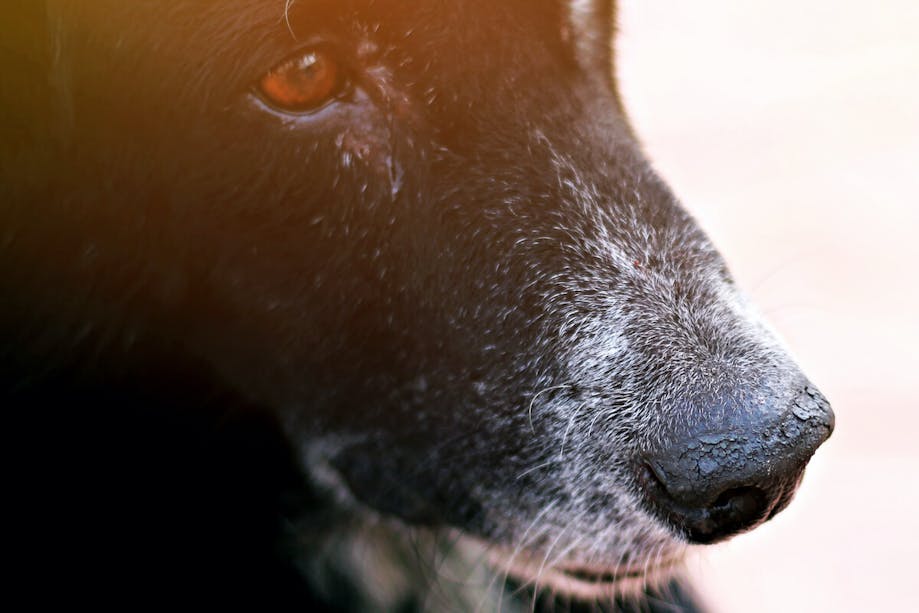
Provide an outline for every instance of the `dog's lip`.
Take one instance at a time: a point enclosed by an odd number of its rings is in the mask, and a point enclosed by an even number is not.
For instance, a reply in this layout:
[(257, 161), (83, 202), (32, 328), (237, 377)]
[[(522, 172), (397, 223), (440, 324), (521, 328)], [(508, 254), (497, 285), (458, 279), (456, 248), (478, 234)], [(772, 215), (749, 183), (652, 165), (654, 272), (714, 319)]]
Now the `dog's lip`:
[[(613, 584), (624, 579), (643, 577), (650, 569), (642, 568), (618, 567), (614, 566), (606, 567), (595, 567), (572, 565), (574, 566), (557, 566), (555, 570), (574, 580), (592, 584)], [(667, 566), (667, 563), (659, 566), (655, 566), (653, 570)]]
[(519, 552), (514, 557), (493, 550), (490, 557), (492, 566), (526, 584), (549, 588), (556, 592), (587, 599), (610, 596), (619, 593), (628, 593), (647, 584), (648, 581), (661, 576), (667, 576), (677, 569), (683, 560), (681, 555), (645, 563), (630, 564), (591, 564), (572, 562), (562, 562), (549, 566), (542, 563), (542, 556), (533, 556)]

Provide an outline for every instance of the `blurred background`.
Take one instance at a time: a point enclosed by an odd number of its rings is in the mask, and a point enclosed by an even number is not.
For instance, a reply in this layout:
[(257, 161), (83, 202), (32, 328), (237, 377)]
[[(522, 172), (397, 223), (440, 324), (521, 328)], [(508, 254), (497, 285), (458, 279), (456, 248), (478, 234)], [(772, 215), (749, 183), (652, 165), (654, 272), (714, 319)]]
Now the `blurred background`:
[(635, 126), (656, 166), (721, 248), (740, 283), (787, 342), (805, 370), (832, 402), (838, 419), (835, 435), (814, 457), (795, 502), (772, 522), (727, 544), (703, 550), (689, 568), (714, 612), (758, 612), (919, 610), (915, 587), (919, 541), (919, 294), (919, 0), (694, 0), (621, 0), (618, 48), (621, 88)]

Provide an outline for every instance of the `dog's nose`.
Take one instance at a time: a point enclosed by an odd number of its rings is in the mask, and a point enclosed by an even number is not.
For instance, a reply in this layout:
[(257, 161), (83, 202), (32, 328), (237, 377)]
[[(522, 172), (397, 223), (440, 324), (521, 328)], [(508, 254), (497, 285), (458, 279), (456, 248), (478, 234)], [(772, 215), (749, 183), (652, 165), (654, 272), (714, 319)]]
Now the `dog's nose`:
[(645, 455), (638, 464), (638, 477), (647, 499), (659, 514), (695, 543), (711, 543), (751, 528), (773, 516), (789, 502), (800, 480), (807, 462), (815, 451), (830, 435), (834, 426), (834, 415), (827, 400), (814, 387), (807, 387), (784, 413), (764, 417), (744, 414), (716, 431), (707, 430), (704, 423), (657, 453)]

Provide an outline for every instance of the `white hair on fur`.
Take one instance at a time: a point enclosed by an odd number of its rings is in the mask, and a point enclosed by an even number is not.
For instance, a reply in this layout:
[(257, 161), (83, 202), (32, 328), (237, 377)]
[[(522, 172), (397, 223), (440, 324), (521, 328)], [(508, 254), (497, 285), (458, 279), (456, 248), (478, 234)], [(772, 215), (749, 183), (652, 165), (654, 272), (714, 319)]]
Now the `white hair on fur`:
[[(533, 145), (551, 152), (556, 196), (571, 212), (558, 224), (567, 265), (550, 273), (532, 258), (530, 284), (546, 288), (541, 300), (547, 323), (540, 341), (510, 369), (534, 374), (531, 393), (519, 410), (526, 413), (538, 452), (516, 477), (519, 488), (497, 489), (484, 482), (470, 488), (469, 496), (481, 504), (484, 524), (491, 528), (488, 543), (465, 533), (452, 539), (477, 560), (488, 560), (497, 573), (487, 592), (502, 578), (591, 600), (632, 594), (672, 576), (689, 547), (677, 531), (652, 515), (643, 502), (632, 464), (636, 448), (661, 442), (679, 420), (690, 422), (710, 408), (692, 400), (728, 387), (732, 379), (744, 377), (755, 387), (766, 377), (764, 365), (785, 366), (786, 355), (741, 294), (721, 273), (713, 247), (674, 203), (657, 202), (656, 206), (672, 206), (672, 223), (654, 224), (648, 218), (649, 186), (659, 181), (649, 163), (640, 161), (614, 186), (591, 176), (537, 127), (529, 135)], [(568, 0), (568, 29), (580, 62), (594, 71), (609, 58), (608, 5), (602, 0)], [(343, 506), (362, 508), (327, 460), (352, 441), (329, 438), (302, 450), (311, 479)], [(514, 247), (524, 253), (556, 238), (544, 234), (519, 235)], [(500, 383), (484, 380), (474, 384), (483, 402), (501, 397)], [(385, 522), (369, 510), (362, 514), (374, 530), (404, 530), (396, 519)], [(615, 581), (585, 581), (581, 574), (616, 577)], [(560, 372), (549, 372), (542, 363), (557, 359)], [(505, 203), (510, 207), (522, 206), (515, 195)], [(344, 165), (353, 161), (345, 149)], [(687, 290), (700, 299), (686, 299)]]
[[(573, 162), (555, 153), (553, 157), (561, 197), (580, 212), (564, 230), (578, 261), (564, 273), (554, 275), (544, 306), (561, 318), (557, 337), (567, 339), (563, 380), (543, 380), (533, 394), (530, 408), (542, 431), (549, 459), (522, 473), (540, 476), (540, 489), (557, 493), (551, 505), (522, 504), (521, 520), (514, 528), (512, 548), (491, 547), (491, 562), (521, 580), (588, 599), (632, 592), (671, 576), (688, 550), (684, 540), (644, 509), (627, 461), (631, 444), (621, 432), (639, 432), (644, 441), (659, 441), (675, 419), (692, 420), (711, 408), (690, 401), (697, 394), (714, 393), (739, 375), (769, 384), (768, 374), (759, 375), (763, 364), (788, 365), (786, 354), (741, 294), (710, 261), (702, 259), (688, 271), (681, 255), (708, 256), (715, 249), (690, 223), (656, 228), (640, 217), (643, 182), (654, 179), (650, 165), (629, 179), (634, 200), (610, 204), (604, 189), (583, 177)], [(631, 575), (612, 584), (583, 582), (565, 570), (600, 568), (606, 573)], [(688, 286), (703, 299), (686, 301), (681, 286)], [(714, 331), (715, 340), (703, 338), (705, 329)], [(629, 325), (642, 333), (630, 337)], [(582, 8), (592, 3), (577, 2), (572, 5)], [(656, 258), (657, 265), (644, 265)]]

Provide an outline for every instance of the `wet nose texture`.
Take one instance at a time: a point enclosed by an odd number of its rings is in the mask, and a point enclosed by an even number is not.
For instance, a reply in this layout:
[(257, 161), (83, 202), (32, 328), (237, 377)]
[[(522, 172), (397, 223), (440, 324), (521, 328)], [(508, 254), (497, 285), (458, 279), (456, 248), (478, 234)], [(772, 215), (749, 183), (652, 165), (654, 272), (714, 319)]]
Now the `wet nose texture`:
[(834, 416), (828, 402), (815, 388), (807, 387), (786, 412), (765, 422), (755, 416), (740, 417), (727, 431), (715, 432), (698, 431), (690, 434), (660, 452), (645, 456), (637, 463), (638, 480), (652, 509), (667, 522), (684, 532), (689, 540), (699, 543), (712, 543), (752, 528), (770, 518), (787, 505), (799, 483), (807, 462), (815, 451), (830, 435), (834, 426)]

